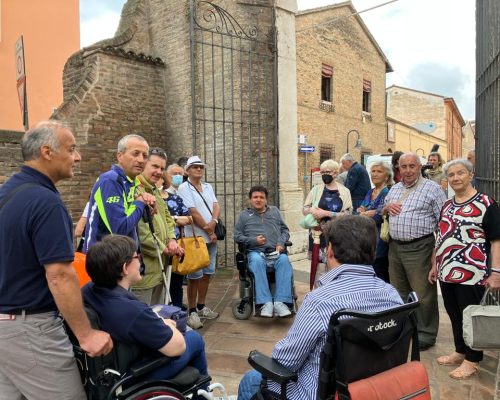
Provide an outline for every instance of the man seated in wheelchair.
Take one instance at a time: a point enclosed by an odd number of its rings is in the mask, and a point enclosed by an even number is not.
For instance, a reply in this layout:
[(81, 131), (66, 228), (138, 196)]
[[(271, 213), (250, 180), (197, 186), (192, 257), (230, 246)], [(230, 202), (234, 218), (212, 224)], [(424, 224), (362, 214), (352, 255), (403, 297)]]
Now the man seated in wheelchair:
[(144, 349), (143, 358), (155, 358), (162, 354), (169, 357), (174, 357), (171, 361), (154, 371), (147, 377), (153, 379), (170, 379), (179, 373), (187, 366), (195, 367), (202, 375), (208, 375), (204, 341), (196, 331), (189, 330), (183, 334), (177, 329), (176, 324), (173, 320), (161, 318), (146, 304), (137, 299), (129, 290), (130, 286), (141, 280), (140, 267), (140, 256), (136, 253), (137, 245), (131, 238), (119, 235), (109, 235), (89, 249), (86, 258), (86, 270), (92, 281), (82, 288), (84, 302), (94, 310), (99, 317), (102, 330), (108, 332), (114, 340), (137, 345)]
[[(298, 380), (287, 385), (287, 398), (291, 400), (302, 400), (315, 399), (317, 394), (320, 358), (320, 354), (325, 344), (330, 317), (336, 311), (346, 308), (367, 312), (382, 311), (404, 303), (395, 288), (376, 277), (371, 265), (374, 259), (377, 240), (377, 229), (372, 219), (360, 216), (344, 216), (333, 221), (327, 225), (325, 234), (328, 242), (327, 255), (327, 264), (329, 271), (319, 279), (318, 288), (307, 294), (286, 337), (277, 343), (271, 357), (298, 375)], [(254, 370), (247, 373), (240, 382), (238, 400), (249, 400), (259, 389), (262, 379), (261, 374)], [(267, 388), (276, 393), (280, 394), (280, 385), (269, 381)]]
[[(236, 242), (244, 245), (247, 252), (249, 269), (253, 273), (256, 296), (256, 303), (262, 305), (259, 316), (273, 318), (273, 313), (279, 317), (287, 317), (292, 313), (286, 304), (293, 305), (292, 281), (293, 269), (286, 253), (285, 244), (290, 238), (289, 230), (282, 217), (278, 208), (267, 203), (268, 190), (262, 186), (253, 186), (249, 192), (250, 207), (242, 211), (235, 226), (234, 237)], [(266, 267), (272, 265), (275, 270), (275, 283), (274, 304), (267, 277)]]

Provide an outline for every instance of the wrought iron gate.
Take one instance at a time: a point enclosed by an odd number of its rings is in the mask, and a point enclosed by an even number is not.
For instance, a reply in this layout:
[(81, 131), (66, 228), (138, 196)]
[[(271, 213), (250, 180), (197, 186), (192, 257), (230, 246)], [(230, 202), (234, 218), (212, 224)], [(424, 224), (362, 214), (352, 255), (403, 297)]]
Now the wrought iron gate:
[(497, 201), (500, 200), (500, 75), (500, 45), (497, 39), (500, 35), (500, 3), (496, 0), (476, 0), (476, 7), (476, 132), (476, 177), (479, 190), (494, 197)]
[[(241, 210), (247, 206), (247, 193), (252, 185), (261, 184), (268, 188), (270, 204), (278, 205), (278, 179), (276, 72), (276, 46), (273, 7), (252, 5), (251, 10), (241, 2), (226, 2), (233, 10), (234, 15), (244, 15), (241, 22), (214, 1), (190, 0), (191, 79), (193, 146), (193, 154), (198, 154), (207, 164), (205, 180), (213, 185), (221, 208), (221, 215), (228, 230), (227, 240), (219, 244), (219, 265), (232, 265), (234, 257), (233, 228)], [(255, 17), (248, 18), (253, 13)]]

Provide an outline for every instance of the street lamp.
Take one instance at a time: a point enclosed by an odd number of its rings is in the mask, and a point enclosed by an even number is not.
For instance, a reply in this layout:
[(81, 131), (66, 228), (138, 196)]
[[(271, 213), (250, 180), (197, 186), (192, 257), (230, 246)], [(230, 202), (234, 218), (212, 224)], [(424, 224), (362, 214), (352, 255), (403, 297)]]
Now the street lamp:
[(421, 148), (419, 148), (415, 150), (415, 152), (418, 156), (418, 151), (422, 151), (422, 157), (426, 158), (425, 157), (425, 151)]
[(362, 144), (359, 131), (352, 129), (347, 134), (347, 148), (346, 153), (349, 153), (349, 136), (352, 132), (356, 132), (357, 136), (357, 138), (356, 143), (354, 147), (358, 149), (360, 149), (362, 148)]

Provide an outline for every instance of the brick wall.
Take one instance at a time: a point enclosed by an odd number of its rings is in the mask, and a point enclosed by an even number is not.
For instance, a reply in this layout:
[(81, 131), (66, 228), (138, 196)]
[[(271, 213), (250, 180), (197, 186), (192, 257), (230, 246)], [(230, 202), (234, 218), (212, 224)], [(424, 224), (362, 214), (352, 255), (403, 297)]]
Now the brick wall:
[[(316, 146), (316, 152), (307, 156), (307, 169), (304, 165), (305, 155), (299, 155), (299, 164), (298, 168), (299, 180), (305, 194), (310, 187), (310, 183), (303, 180), (304, 172), (319, 166), (321, 144), (332, 146), (334, 159), (338, 160), (347, 150), (347, 133), (352, 129), (359, 130), (363, 146), (361, 151), (354, 148), (357, 137), (353, 132), (349, 137), (349, 151), (359, 161), (363, 152), (376, 154), (386, 152), (391, 145), (387, 141), (385, 105), (386, 63), (356, 18), (347, 16), (353, 12), (349, 6), (320, 8), (321, 11), (298, 15), (296, 19), (297, 45), (298, 133), (307, 134), (307, 143)], [(333, 67), (332, 90), (332, 104), (334, 111), (321, 102), (321, 73), (322, 63)], [(362, 107), (363, 79), (371, 80), (371, 113), (363, 118)], [(301, 29), (335, 18), (333, 22), (318, 26), (314, 29), (301, 31)]]
[(22, 164), (22, 159), (20, 147), (21, 138), (24, 133), (25, 132), (15, 131), (0, 130), (0, 185), (4, 183), (10, 176), (19, 170)]

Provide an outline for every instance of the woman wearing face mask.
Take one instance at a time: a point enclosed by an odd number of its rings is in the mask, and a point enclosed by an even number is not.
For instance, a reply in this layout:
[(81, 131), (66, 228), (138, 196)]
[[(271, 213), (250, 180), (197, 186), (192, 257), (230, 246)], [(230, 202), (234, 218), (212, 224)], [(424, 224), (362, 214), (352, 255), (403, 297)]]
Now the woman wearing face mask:
[(310, 230), (309, 249), (311, 253), (311, 287), (313, 284), (318, 263), (322, 263), (326, 264), (326, 249), (327, 245), (326, 240), (322, 232), (322, 227), (330, 220), (342, 215), (351, 214), (352, 210), (352, 202), (350, 192), (344, 185), (336, 181), (339, 170), (339, 164), (330, 159), (323, 162), (320, 166), (320, 171), (323, 183), (313, 187), (307, 197), (303, 209), (303, 215), (311, 214), (318, 222), (318, 226)]

